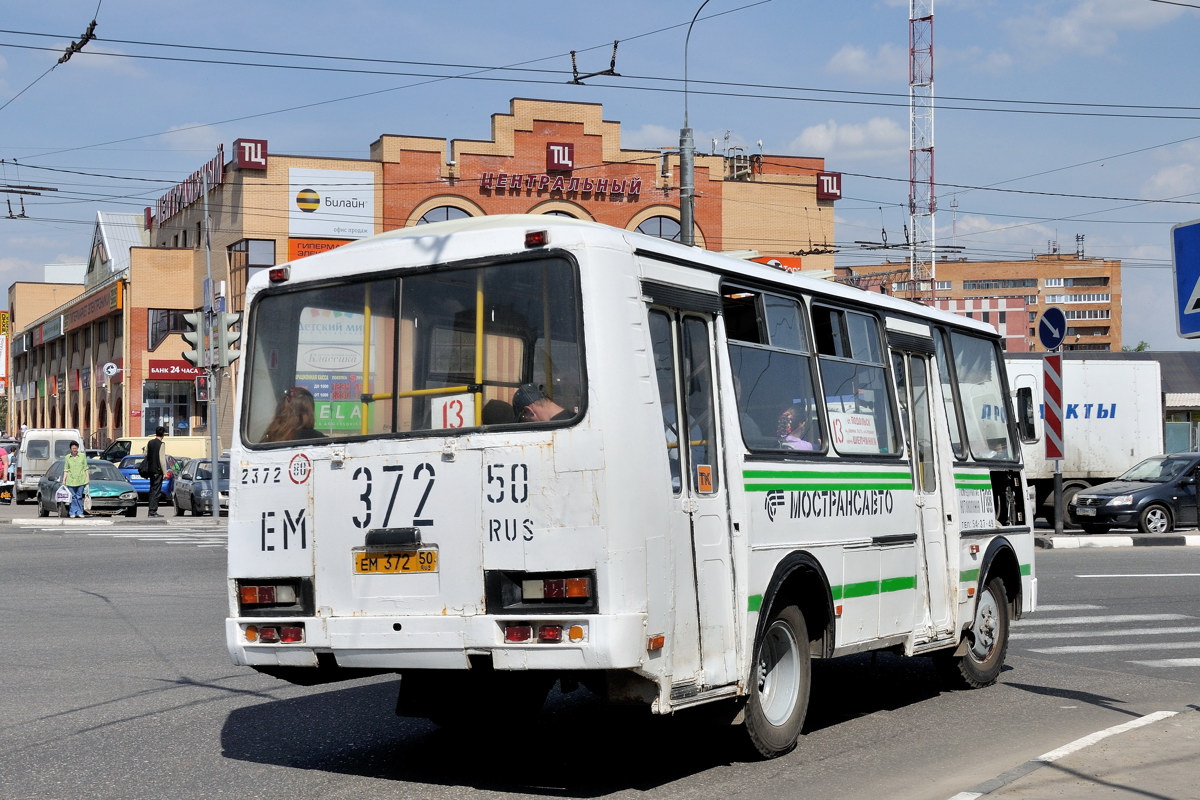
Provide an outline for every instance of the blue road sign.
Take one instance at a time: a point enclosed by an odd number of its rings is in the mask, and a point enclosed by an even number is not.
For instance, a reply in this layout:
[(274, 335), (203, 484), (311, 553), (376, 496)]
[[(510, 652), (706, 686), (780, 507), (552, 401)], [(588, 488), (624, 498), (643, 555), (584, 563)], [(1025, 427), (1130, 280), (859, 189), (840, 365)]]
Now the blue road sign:
[(1065, 337), (1067, 327), (1065, 314), (1060, 308), (1051, 306), (1044, 311), (1038, 323), (1037, 330), (1039, 341), (1047, 351), (1057, 350)]
[(1200, 220), (1173, 226), (1171, 233), (1177, 319), (1177, 328), (1180, 338), (1200, 338)]

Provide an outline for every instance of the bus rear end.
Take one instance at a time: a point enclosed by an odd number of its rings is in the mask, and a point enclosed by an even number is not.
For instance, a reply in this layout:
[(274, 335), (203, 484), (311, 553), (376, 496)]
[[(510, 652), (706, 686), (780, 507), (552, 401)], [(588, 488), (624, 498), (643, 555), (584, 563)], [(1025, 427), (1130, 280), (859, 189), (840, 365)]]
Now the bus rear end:
[(604, 539), (597, 524), (600, 465), (568, 439), (581, 436), (586, 402), (579, 267), (569, 255), (518, 239), (461, 246), (456, 237), (420, 238), (410, 235), (383, 237), (273, 270), (271, 281), (251, 285), (231, 482), (228, 644), (233, 660), (299, 683), (316, 683), (380, 671), (402, 672), (401, 712), (444, 719), (490, 697), (502, 679), (506, 697), (536, 702), (559, 674), (635, 668), (645, 651), (642, 615), (604, 603)]

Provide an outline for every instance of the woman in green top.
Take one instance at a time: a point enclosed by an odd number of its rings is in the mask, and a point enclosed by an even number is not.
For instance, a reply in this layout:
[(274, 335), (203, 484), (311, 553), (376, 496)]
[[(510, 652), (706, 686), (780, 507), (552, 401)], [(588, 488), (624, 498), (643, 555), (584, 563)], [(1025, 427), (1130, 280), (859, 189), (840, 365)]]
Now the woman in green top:
[(69, 513), (71, 518), (80, 518), (84, 517), (83, 498), (88, 487), (89, 479), (88, 465), (86, 454), (80, 452), (79, 443), (72, 441), (70, 445), (70, 454), (64, 458), (64, 482), (71, 494), (71, 499)]

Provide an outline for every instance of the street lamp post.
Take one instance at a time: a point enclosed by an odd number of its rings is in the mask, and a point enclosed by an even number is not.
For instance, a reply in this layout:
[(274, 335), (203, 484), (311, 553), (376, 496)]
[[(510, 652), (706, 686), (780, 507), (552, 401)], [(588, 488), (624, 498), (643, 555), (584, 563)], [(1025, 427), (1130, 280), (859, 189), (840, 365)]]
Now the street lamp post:
[(685, 40), (684, 63), (684, 119), (680, 134), (680, 208), (681, 242), (688, 246), (694, 245), (694, 148), (693, 133), (688, 121), (688, 48), (692, 27), (702, 10), (709, 0), (704, 0), (697, 10), (689, 26)]

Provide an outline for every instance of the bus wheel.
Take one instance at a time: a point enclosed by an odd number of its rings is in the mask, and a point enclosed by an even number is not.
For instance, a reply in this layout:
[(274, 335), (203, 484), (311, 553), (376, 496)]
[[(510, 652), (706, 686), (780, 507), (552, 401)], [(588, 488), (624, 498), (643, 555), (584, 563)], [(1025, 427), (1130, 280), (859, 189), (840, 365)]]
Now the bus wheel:
[(1009, 625), (1008, 602), (1003, 580), (994, 576), (983, 589), (977, 601), (975, 615), (971, 628), (963, 634), (969, 639), (964, 655), (939, 657), (939, 666), (950, 681), (959, 687), (980, 688), (993, 684), (1000, 674), (1006, 654), (1009, 636)]
[(750, 743), (761, 756), (771, 758), (787, 753), (795, 747), (806, 716), (811, 678), (811, 669), (807, 628), (803, 615), (797, 607), (788, 605), (772, 616), (756, 648), (744, 724)]

